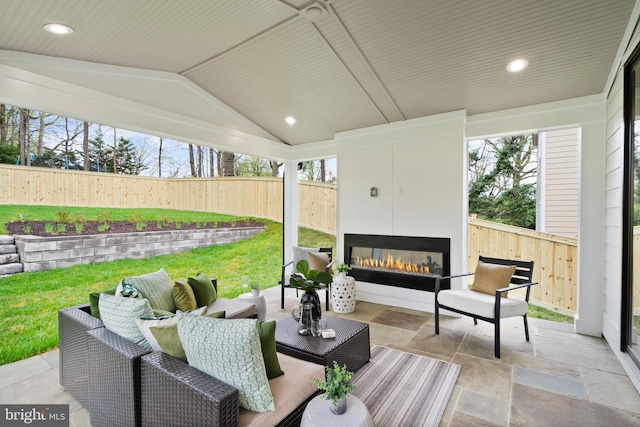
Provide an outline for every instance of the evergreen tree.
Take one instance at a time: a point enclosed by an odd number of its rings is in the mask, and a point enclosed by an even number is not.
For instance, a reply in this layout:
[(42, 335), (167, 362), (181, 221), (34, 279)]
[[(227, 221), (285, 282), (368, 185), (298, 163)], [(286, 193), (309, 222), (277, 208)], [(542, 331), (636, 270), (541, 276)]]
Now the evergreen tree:
[(535, 159), (536, 155), (534, 135), (519, 135), (496, 139), (487, 139), (471, 148), (469, 152), (469, 210), (470, 214), (476, 214), (479, 218), (527, 228), (535, 229), (536, 215), (536, 192), (535, 179), (537, 171)]

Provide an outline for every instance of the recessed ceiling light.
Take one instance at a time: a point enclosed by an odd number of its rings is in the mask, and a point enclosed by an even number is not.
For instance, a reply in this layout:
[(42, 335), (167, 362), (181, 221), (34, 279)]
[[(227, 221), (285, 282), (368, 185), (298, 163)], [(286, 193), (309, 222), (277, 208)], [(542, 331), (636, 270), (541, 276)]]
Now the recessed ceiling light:
[(284, 121), (290, 125), (294, 125), (296, 123), (296, 119), (295, 118), (291, 116), (287, 116)]
[(529, 62), (525, 59), (515, 59), (507, 64), (506, 68), (507, 70), (508, 71), (513, 73), (521, 71), (527, 68)]
[(50, 23), (46, 24), (45, 24), (43, 28), (47, 31), (53, 34), (64, 35), (70, 34), (74, 32), (73, 28), (64, 24)]
[(323, 14), (323, 12), (322, 8), (315, 5), (308, 8), (307, 8), (305, 13), (307, 18), (312, 22), (314, 22), (320, 18)]

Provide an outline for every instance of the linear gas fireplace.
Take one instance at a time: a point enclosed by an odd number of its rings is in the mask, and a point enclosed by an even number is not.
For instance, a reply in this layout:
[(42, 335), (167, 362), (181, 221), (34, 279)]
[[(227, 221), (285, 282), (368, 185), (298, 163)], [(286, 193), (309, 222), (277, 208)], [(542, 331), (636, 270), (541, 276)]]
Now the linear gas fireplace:
[[(349, 274), (359, 281), (393, 286), (434, 292), (436, 277), (450, 275), (450, 238), (442, 238), (373, 235), (353, 234), (344, 234), (344, 244), (345, 264), (349, 265), (352, 269)], [(443, 287), (449, 287), (448, 282), (443, 282)]]

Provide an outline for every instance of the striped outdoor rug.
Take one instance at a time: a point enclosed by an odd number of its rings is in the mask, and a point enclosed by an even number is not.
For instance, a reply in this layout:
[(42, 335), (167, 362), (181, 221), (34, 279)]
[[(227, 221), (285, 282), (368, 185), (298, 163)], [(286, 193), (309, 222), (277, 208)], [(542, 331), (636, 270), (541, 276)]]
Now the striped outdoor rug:
[(442, 361), (381, 346), (374, 345), (371, 349), (371, 360), (353, 376), (357, 389), (351, 393), (365, 403), (369, 410), (375, 425), (379, 427), (412, 426), (438, 426), (452, 392), (460, 371), (460, 366)]

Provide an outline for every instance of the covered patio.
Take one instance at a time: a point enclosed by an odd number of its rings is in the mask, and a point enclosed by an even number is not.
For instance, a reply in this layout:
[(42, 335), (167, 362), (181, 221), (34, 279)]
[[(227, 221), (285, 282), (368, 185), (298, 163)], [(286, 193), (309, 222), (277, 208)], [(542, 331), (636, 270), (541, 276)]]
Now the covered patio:
[[(458, 364), (462, 369), (441, 422), (442, 426), (571, 425), (637, 425), (640, 421), (640, 397), (604, 339), (575, 334), (571, 325), (530, 318), (531, 342), (524, 342), (521, 319), (504, 321), (502, 359), (493, 358), (493, 334), (491, 325), (481, 323), (476, 327), (470, 318), (444, 318), (440, 336), (434, 334), (433, 317), (431, 313), (359, 301), (356, 312), (349, 314), (329, 314), (366, 322), (370, 325), (371, 343), (385, 346)], [(58, 350), (0, 367), (0, 391), (4, 403), (62, 403), (70, 405), (72, 427), (89, 426), (89, 414), (73, 397), (64, 391), (58, 382)], [(271, 288), (263, 292), (267, 301), (267, 318), (278, 320), (289, 315), (291, 309), (298, 301), (293, 290), (288, 291), (285, 310), (280, 310), (279, 289)]]
[[(336, 156), (338, 162), (337, 259), (342, 259), (345, 233), (450, 238), (452, 272), (467, 271), (467, 140), (572, 127), (580, 129), (579, 256), (577, 310), (573, 327), (532, 320), (532, 341), (525, 345), (519, 325), (505, 322), (502, 360), (492, 359), (492, 331), (463, 318), (446, 320), (439, 338), (432, 334), (433, 295), (428, 292), (392, 289), (383, 285), (358, 282), (358, 318), (371, 324), (373, 342), (458, 363), (464, 367), (444, 418), (446, 425), (556, 424), (561, 425), (638, 424), (640, 366), (627, 350), (625, 308), (630, 297), (623, 292), (623, 229), (626, 115), (623, 99), (624, 65), (639, 45), (640, 1), (585, 2), (576, 0), (524, 2), (405, 1), (289, 1), (153, 2), (118, 2), (114, 7), (74, 0), (25, 2), (9, 1), (0, 19), (0, 102), (280, 161), (284, 164), (284, 254), (288, 260), (297, 241), (297, 165), (303, 161)], [(42, 374), (2, 385), (17, 402), (67, 398), (57, 386), (54, 353), (0, 368), (13, 376), (25, 368)], [(57, 39), (41, 30), (44, 23), (67, 23), (75, 33)], [(530, 67), (515, 75), (505, 71), (508, 61), (526, 58)], [(269, 304), (270, 317), (286, 316), (274, 295)], [(51, 394), (37, 397), (33, 379), (46, 383)], [(76, 412), (78, 425), (83, 425), (87, 413)]]

